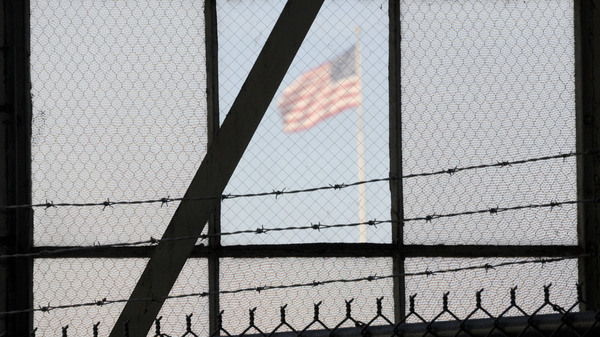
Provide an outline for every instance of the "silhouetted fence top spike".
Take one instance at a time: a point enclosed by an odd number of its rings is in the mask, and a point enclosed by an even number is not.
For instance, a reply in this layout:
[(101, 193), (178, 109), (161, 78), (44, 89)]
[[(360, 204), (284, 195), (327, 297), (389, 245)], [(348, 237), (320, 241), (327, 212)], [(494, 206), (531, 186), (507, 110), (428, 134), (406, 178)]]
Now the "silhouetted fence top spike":
[[(280, 306), (280, 322), (273, 328), (257, 326), (256, 321), (256, 308), (249, 309), (248, 324), (239, 335), (252, 336), (265, 336), (292, 337), (296, 336), (311, 337), (341, 336), (348, 337), (365, 337), (424, 336), (428, 334), (435, 336), (448, 336), (465, 334), (471, 336), (555, 336), (570, 335), (591, 337), (600, 334), (600, 312), (577, 312), (578, 305), (582, 303), (580, 298), (573, 299), (573, 304), (568, 308), (561, 307), (550, 299), (550, 285), (544, 287), (544, 303), (530, 314), (522, 311), (522, 316), (511, 317), (507, 316), (508, 309), (518, 305), (515, 301), (516, 287), (509, 290), (510, 298), (508, 306), (501, 314), (494, 316), (481, 303), (483, 289), (475, 293), (475, 308), (464, 317), (458, 317), (450, 309), (451, 302), (446, 291), (443, 295), (443, 303), (440, 312), (432, 320), (426, 320), (415, 310), (416, 294), (409, 296), (410, 304), (410, 315), (419, 320), (394, 322), (381, 313), (382, 298), (375, 298), (375, 314), (367, 323), (357, 320), (352, 309), (352, 299), (338, 304), (347, 306), (345, 314), (335, 326), (329, 327), (319, 319), (320, 302), (315, 304), (313, 308), (314, 313), (313, 320), (302, 326), (294, 326), (287, 322), (284, 313), (288, 305)], [(182, 335), (165, 333), (161, 329), (162, 316), (155, 320), (155, 336), (198, 336), (192, 329), (192, 313), (185, 316), (185, 331)], [(217, 331), (212, 332), (210, 336), (237, 336), (230, 328), (219, 323)], [(98, 329), (100, 321), (91, 327), (94, 336), (100, 336)], [(123, 328), (123, 337), (129, 337), (128, 321)], [(67, 337), (69, 325), (62, 327), (62, 336)], [(483, 317), (474, 317), (479, 310), (484, 313)], [(31, 333), (31, 337), (36, 335), (37, 327)], [(165, 320), (174, 320), (174, 317), (169, 317)], [(366, 314), (363, 308), (361, 316)], [(222, 310), (220, 315), (227, 315)], [(578, 291), (582, 287), (578, 285)]]

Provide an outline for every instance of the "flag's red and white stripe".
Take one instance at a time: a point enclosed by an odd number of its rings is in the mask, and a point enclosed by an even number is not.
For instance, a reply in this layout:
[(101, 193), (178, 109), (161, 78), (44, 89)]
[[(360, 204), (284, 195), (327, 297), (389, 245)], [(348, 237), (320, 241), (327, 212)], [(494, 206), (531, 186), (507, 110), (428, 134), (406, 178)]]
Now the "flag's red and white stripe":
[(354, 68), (347, 71), (348, 76), (336, 79), (333, 73), (335, 60), (327, 62), (303, 74), (284, 90), (279, 100), (279, 109), (283, 119), (283, 127), (285, 132), (291, 133), (307, 129), (327, 118), (333, 116), (346, 109), (358, 107), (362, 103), (361, 86), (361, 81), (355, 69), (357, 65), (353, 61), (350, 66)]

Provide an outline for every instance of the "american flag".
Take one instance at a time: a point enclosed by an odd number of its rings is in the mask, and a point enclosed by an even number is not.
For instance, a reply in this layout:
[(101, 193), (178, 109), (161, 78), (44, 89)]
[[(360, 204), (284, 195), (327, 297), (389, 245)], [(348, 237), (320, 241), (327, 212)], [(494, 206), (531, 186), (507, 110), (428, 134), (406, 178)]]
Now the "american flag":
[(353, 46), (342, 54), (303, 74), (284, 90), (279, 100), (278, 106), (283, 119), (283, 131), (290, 133), (305, 130), (327, 118), (335, 115), (346, 109), (357, 107), (362, 103), (361, 86), (361, 80), (358, 75), (357, 48)]

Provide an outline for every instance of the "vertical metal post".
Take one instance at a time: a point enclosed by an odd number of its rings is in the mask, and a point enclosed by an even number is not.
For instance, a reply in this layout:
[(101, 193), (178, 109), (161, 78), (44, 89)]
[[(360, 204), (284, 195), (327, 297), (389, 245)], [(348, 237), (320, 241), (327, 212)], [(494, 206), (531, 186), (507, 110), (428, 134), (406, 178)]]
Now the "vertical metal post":
[[(575, 2), (575, 45), (576, 111), (577, 151), (600, 151), (600, 0), (581, 0)], [(587, 156), (579, 156), (577, 163), (578, 198), (585, 200), (594, 200), (594, 202), (580, 204), (578, 211), (578, 235), (579, 245), (592, 256), (579, 259), (579, 278), (583, 286), (583, 295), (587, 303), (580, 309), (585, 310), (600, 310), (600, 257), (599, 253), (600, 233), (600, 205), (598, 201), (600, 197), (600, 155), (595, 154)]]
[[(207, 88), (208, 148), (212, 144), (220, 125), (219, 110), (218, 71), (218, 40), (216, 0), (205, 0), (204, 10), (205, 12), (205, 36)], [(212, 292), (209, 296), (209, 333), (215, 332), (218, 328), (218, 316), (220, 305), (220, 299), (218, 294), (215, 293), (219, 291), (219, 256), (214, 253), (214, 249), (212, 249), (208, 259), (208, 274), (209, 292)], [(221, 231), (220, 224), (220, 203), (215, 208), (213, 215), (209, 220), (208, 229), (209, 234), (219, 233)], [(209, 244), (212, 248), (221, 246), (220, 237), (216, 237), (210, 237)]]
[[(0, 170), (4, 180), (0, 192), (2, 204), (31, 204), (31, 109), (29, 59), (30, 52), (29, 35), (29, 2), (25, 0), (4, 0), (3, 24), (5, 45), (3, 49), (4, 67), (3, 95), (5, 99), (0, 112), (2, 125), (0, 126), (4, 157), (0, 161)], [(7, 260), (3, 266), (6, 284), (1, 293), (3, 303), (7, 310), (27, 309), (33, 307), (33, 258), (20, 258)], [(1, 241), (2, 250), (10, 254), (29, 252), (33, 244), (33, 211), (28, 208), (0, 212), (1, 226), (5, 240)], [(32, 314), (23, 313), (4, 318), (7, 336), (27, 336), (33, 325)]]
[[(7, 121), (8, 117), (6, 112), (7, 100), (6, 84), (7, 80), (5, 71), (0, 71), (0, 107), (4, 107), (0, 113), (0, 158), (6, 158), (7, 150), (6, 146), (7, 134)], [(8, 264), (5, 259), (0, 262), (0, 311), (6, 311), (8, 306), (7, 300), (8, 290)], [(7, 46), (5, 37), (6, 25), (4, 6), (4, 2), (0, 2), (0, 17), (1, 21), (0, 28), (0, 69), (4, 70), (6, 67), (6, 48)], [(0, 215), (0, 254), (6, 254), (8, 251), (7, 243), (9, 242), (8, 231), (7, 214), (3, 211)], [(8, 201), (7, 184), (0, 184), (0, 204), (6, 205)], [(4, 316), (0, 318), (0, 335), (6, 333), (8, 317)], [(7, 164), (6, 159), (0, 161), (0, 177), (7, 177)]]
[[(400, 274), (404, 272), (403, 239), (403, 225), (401, 221), (404, 217), (403, 206), (402, 163), (401, 83), (401, 48), (400, 0), (389, 0), (389, 77), (390, 139), (390, 175), (396, 179), (390, 179), (391, 199), (391, 218), (394, 222), (392, 224), (392, 242), (394, 247), (393, 260), (393, 274)], [(395, 320), (400, 322), (405, 316), (406, 301), (405, 290), (405, 277), (396, 277), (393, 286)]]

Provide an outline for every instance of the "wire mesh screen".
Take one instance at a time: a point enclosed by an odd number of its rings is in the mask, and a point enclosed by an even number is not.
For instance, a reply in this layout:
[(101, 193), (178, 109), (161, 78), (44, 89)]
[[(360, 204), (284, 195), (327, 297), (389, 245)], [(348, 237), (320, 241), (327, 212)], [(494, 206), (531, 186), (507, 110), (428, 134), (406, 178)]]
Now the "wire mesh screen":
[[(34, 301), (36, 307), (66, 305), (103, 301), (127, 300), (132, 291), (147, 262), (147, 259), (36, 259), (34, 269)], [(93, 325), (100, 322), (99, 331), (102, 335), (108, 335), (125, 304), (124, 302), (107, 305), (91, 305), (39, 312), (34, 315), (34, 325), (38, 330), (39, 335), (47, 335), (54, 331), (59, 331), (61, 327), (69, 325), (69, 333), (74, 336), (88, 336)], [(192, 312), (196, 332), (203, 335), (208, 335), (208, 299), (196, 296), (167, 300), (158, 315), (168, 318), (162, 322), (162, 326), (170, 331), (183, 334), (185, 330), (181, 323)], [(208, 290), (207, 261), (200, 259), (189, 259), (170, 293), (171, 296)]]
[[(334, 327), (347, 309), (343, 302), (353, 300), (353, 319), (370, 321), (374, 299), (383, 297), (383, 315), (393, 317), (394, 279), (406, 279), (406, 296), (417, 293), (416, 308), (425, 320), (436, 320), (444, 293), (449, 291), (453, 311), (463, 318), (472, 311), (472, 294), (485, 288), (486, 307), (496, 316), (505, 307), (509, 287), (518, 286), (520, 306), (525, 310), (539, 309), (542, 285), (553, 284), (553, 302), (566, 307), (573, 302), (578, 271), (575, 260), (517, 262), (507, 258), (466, 259), (407, 258), (404, 271), (391, 266), (403, 259), (398, 245), (381, 245), (386, 252), (375, 252), (370, 244), (370, 254), (387, 257), (285, 258), (221, 258), (244, 244), (265, 244), (258, 248), (271, 249), (273, 244), (314, 243), (392, 243), (390, 223), (360, 222), (391, 219), (390, 179), (403, 179), (404, 244), (439, 245), (576, 245), (576, 202), (576, 189), (574, 46), (573, 2), (566, 1), (400, 1), (401, 63), (390, 65), (388, 1), (326, 0), (223, 195), (218, 238), (224, 247), (196, 251), (212, 258), (210, 295), (207, 260), (190, 259), (175, 286), (163, 309), (165, 330), (184, 335), (181, 323), (187, 314), (194, 313), (195, 333), (208, 335), (208, 296), (219, 296), (220, 308), (210, 307), (213, 319), (223, 309), (223, 328), (232, 335), (246, 331), (249, 313), (264, 330), (272, 331), (281, 323), (280, 306), (287, 305), (288, 321), (297, 327), (312, 321), (316, 302), (323, 322)], [(183, 196), (207, 149), (207, 101), (204, 6), (202, 1), (165, 2), (156, 0), (111, 2), (31, 1), (31, 66), (33, 111), (32, 172), (34, 212), (35, 246), (67, 246), (127, 243), (161, 236), (179, 204), (171, 199)], [(148, 260), (144, 259), (35, 259), (34, 298), (36, 327), (53, 332), (69, 323), (72, 335), (84, 335), (96, 321), (109, 331)], [(219, 104), (222, 122), (287, 1), (217, 0)], [(389, 126), (389, 68), (401, 70), (402, 178), (390, 171)], [(100, 203), (93, 207), (51, 206), (59, 202)], [(159, 202), (113, 205), (115, 201), (151, 200)], [(290, 192), (314, 187), (326, 187), (305, 193)], [(344, 328), (361, 323), (343, 320)], [(542, 160), (527, 159), (572, 153)], [(340, 250), (334, 256), (351, 254)]]
[[(234, 194), (261, 191), (304, 188), (353, 182), (359, 180), (389, 176), (388, 124), (388, 20), (387, 5), (374, 1), (326, 1), (320, 11), (228, 186), (225, 192)], [(221, 225), (223, 230), (253, 229), (261, 226), (282, 227), (315, 223), (359, 222), (360, 199), (365, 200), (366, 219), (389, 219), (390, 200), (388, 184), (383, 182), (370, 185), (363, 191), (353, 188), (336, 191), (317, 192), (303, 195), (227, 200), (223, 201)], [(286, 1), (217, 1), (219, 41), (219, 82), (221, 114), (224, 118)], [(362, 239), (358, 228), (326, 230), (319, 233), (275, 233), (262, 236), (241, 236), (223, 239), (223, 244), (267, 243), (358, 242)], [(338, 96), (328, 84), (338, 88), (336, 76), (348, 79), (357, 71), (362, 71), (360, 88), (344, 87), (345, 96)], [(361, 241), (378, 242), (390, 242), (390, 229), (384, 225), (377, 228), (369, 228)], [(336, 70), (335, 65), (356, 46), (360, 49), (353, 65), (342, 65), (343, 70)], [(306, 124), (298, 125), (286, 118), (293, 114), (288, 101), (292, 101), (297, 113), (306, 117)], [(320, 97), (313, 97), (309, 89), (303, 88), (297, 83), (314, 83), (324, 94)], [(364, 177), (360, 178), (358, 141), (364, 148)], [(363, 111), (364, 127), (357, 127), (357, 110)], [(364, 139), (359, 140), (358, 132), (364, 132)], [(363, 100), (359, 104), (351, 99)], [(335, 104), (350, 107), (345, 109)]]
[[(358, 320), (368, 320), (367, 313), (371, 311), (374, 298), (384, 297), (386, 315), (393, 316), (392, 291), (392, 279), (366, 283), (331, 284), (323, 286), (292, 289), (271, 290), (263, 292), (249, 292), (232, 295), (222, 295), (221, 300), (221, 310), (223, 310), (223, 327), (232, 334), (240, 334), (248, 325), (248, 310), (256, 307), (256, 324), (262, 329), (271, 331), (280, 323), (279, 307), (286, 305), (287, 321), (294, 326), (301, 326), (313, 318), (313, 304), (321, 302), (319, 312), (323, 324), (335, 326), (345, 313), (344, 301), (353, 299), (352, 303)], [(221, 289), (235, 289), (243, 287), (256, 287), (266, 285), (307, 283), (341, 278), (350, 279), (376, 274), (385, 275), (392, 273), (392, 262), (390, 258), (280, 258), (276, 259), (225, 259), (221, 261)], [(354, 326), (349, 322), (344, 326)]]
[[(407, 304), (410, 296), (415, 295), (415, 309), (425, 320), (431, 320), (439, 313), (439, 309), (443, 304), (443, 294), (448, 293), (448, 302), (452, 312), (460, 317), (466, 317), (470, 312), (475, 304), (475, 299), (472, 294), (483, 289), (482, 303), (489, 313), (495, 316), (500, 315), (510, 302), (510, 288), (516, 287), (517, 302), (529, 314), (542, 305), (544, 300), (542, 285), (552, 284), (553, 302), (563, 307), (568, 307), (573, 303), (572, 299), (577, 297), (576, 288), (578, 272), (576, 258), (547, 264), (533, 264), (506, 266), (495, 269), (485, 269), (464, 271), (430, 276), (424, 275), (406, 278), (406, 286)], [(412, 258), (406, 260), (405, 268), (407, 273), (423, 271), (424, 266), (431, 271), (458, 268), (473, 265), (482, 265), (486, 264), (495, 265), (506, 262), (515, 261), (520, 259), (492, 258), (463, 259), (449, 258)], [(521, 312), (514, 310), (508, 312), (503, 316), (522, 316)], [(485, 318), (484, 312), (480, 312), (472, 318)], [(553, 313), (552, 308), (545, 308), (544, 313)], [(448, 320), (447, 316), (441, 320)], [(417, 322), (413, 316), (413, 322)]]
[[(31, 71), (33, 114), (32, 159), (33, 203), (80, 203), (150, 199), (183, 196), (206, 151), (207, 134), (204, 15), (203, 1), (149, 1), (31, 1)], [(34, 241), (36, 246), (73, 246), (131, 242), (161, 236), (178, 205), (176, 201), (168, 205), (154, 204), (128, 205), (124, 207), (54, 207), (34, 209)], [(60, 259), (36, 260), (34, 272), (34, 304), (37, 309), (41, 306), (109, 300), (127, 299), (146, 263), (143, 259)], [(84, 336), (95, 322), (101, 321), (100, 331), (109, 331), (124, 305), (114, 304), (109, 306), (75, 308), (35, 314), (35, 323), (40, 331), (53, 331), (69, 323), (71, 333)], [(203, 298), (174, 300), (163, 308), (163, 313), (174, 317), (196, 312), (195, 320), (201, 322), (200, 332), (207, 328), (207, 300)], [(207, 289), (206, 261), (189, 261), (173, 292)]]
[[(132, 200), (182, 196), (205, 153), (207, 136), (205, 59), (203, 2), (180, 1), (173, 3), (149, 0), (112, 2), (84, 1), (31, 1), (31, 68), (33, 115), (32, 158), (33, 202), (86, 202)], [(133, 241), (161, 235), (176, 208), (175, 202), (168, 208), (157, 204), (122, 207), (54, 208), (35, 210), (35, 245), (74, 245)]]
[[(402, 45), (402, 97), (403, 169), (405, 174), (464, 166), (515, 160), (551, 154), (568, 153), (575, 150), (574, 16), (572, 1), (418, 1), (404, 0), (400, 2)], [(443, 214), (476, 209), (576, 199), (575, 159), (560, 159), (511, 167), (495, 168), (448, 176), (435, 176), (404, 180), (404, 209), (406, 217), (428, 214)], [(405, 243), (455, 244), (576, 244), (576, 205), (557, 208), (503, 213), (499, 216), (470, 216), (409, 226), (405, 230)]]

